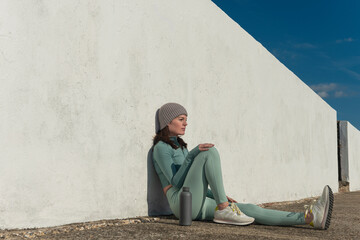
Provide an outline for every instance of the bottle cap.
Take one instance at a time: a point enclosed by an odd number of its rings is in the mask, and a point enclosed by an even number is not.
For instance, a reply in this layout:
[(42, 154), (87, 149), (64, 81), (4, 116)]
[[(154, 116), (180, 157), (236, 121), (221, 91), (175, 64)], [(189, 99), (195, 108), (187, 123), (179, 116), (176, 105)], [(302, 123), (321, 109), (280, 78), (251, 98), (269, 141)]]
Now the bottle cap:
[(183, 187), (183, 191), (185, 192), (189, 192), (189, 187)]

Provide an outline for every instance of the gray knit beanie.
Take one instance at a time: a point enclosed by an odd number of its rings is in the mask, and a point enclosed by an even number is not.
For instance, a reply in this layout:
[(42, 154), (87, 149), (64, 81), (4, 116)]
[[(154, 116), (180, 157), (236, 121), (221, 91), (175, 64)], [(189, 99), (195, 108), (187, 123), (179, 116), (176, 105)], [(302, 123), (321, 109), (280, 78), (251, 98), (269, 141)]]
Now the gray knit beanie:
[(164, 104), (161, 108), (157, 110), (155, 118), (155, 132), (157, 133), (168, 125), (172, 120), (180, 115), (187, 115), (187, 112), (185, 108), (179, 104), (175, 103), (166, 103), (168, 104)]

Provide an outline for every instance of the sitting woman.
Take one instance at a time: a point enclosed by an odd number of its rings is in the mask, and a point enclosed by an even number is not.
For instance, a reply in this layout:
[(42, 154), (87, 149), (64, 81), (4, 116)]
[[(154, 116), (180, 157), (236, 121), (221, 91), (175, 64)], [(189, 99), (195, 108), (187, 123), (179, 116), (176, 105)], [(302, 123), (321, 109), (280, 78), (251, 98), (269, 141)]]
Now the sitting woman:
[[(333, 203), (333, 195), (329, 186), (325, 186), (321, 197), (317, 200), (315, 204), (307, 207), (306, 211), (297, 213), (265, 209), (253, 204), (238, 203), (232, 198), (227, 196), (224, 190), (220, 160), (219, 154), (213, 144), (208, 143), (200, 144), (189, 152), (186, 143), (178, 136), (185, 134), (187, 123), (187, 112), (185, 108), (179, 104), (175, 103), (168, 103), (159, 108), (156, 114), (156, 135), (153, 140), (153, 161), (154, 167), (158, 175), (171, 209), (175, 216), (179, 218), (180, 197), (181, 187), (189, 187), (192, 194), (192, 219), (197, 220), (213, 220), (214, 222), (221, 223), (239, 225), (247, 225), (255, 222), (267, 225), (298, 225), (309, 224), (318, 229), (327, 229), (330, 224), (331, 215)], [(208, 184), (211, 189), (208, 189)]]

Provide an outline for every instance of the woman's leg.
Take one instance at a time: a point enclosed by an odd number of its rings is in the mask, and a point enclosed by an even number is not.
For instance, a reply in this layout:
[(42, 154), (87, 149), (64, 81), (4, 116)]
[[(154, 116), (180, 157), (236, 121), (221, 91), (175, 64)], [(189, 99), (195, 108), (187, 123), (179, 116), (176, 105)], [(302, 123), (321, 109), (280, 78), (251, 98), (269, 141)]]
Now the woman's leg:
[[(192, 218), (195, 219), (197, 218), (203, 206), (206, 196), (206, 194), (209, 184), (218, 205), (219, 204), (227, 201), (227, 200), (223, 185), (221, 167), (220, 162), (220, 158), (216, 148), (212, 147), (208, 151), (204, 151), (198, 154), (191, 166), (183, 184), (184, 187), (189, 187), (192, 194)], [(172, 202), (172, 208), (174, 213), (178, 218), (179, 208), (179, 199), (181, 190), (176, 193), (172, 191), (169, 193), (168, 200), (170, 197), (169, 203)], [(215, 210), (215, 206), (213, 210)]]
[(205, 194), (206, 196), (207, 189), (209, 184), (215, 200), (217, 204), (223, 203), (228, 201), (225, 193), (222, 176), (222, 172), (219, 153), (215, 147), (211, 147), (208, 151), (204, 151), (199, 154), (194, 160), (193, 165), (196, 165), (193, 170), (190, 169), (188, 174), (190, 175), (184, 182), (184, 187), (188, 183), (192, 184), (194, 179), (192, 178), (197, 178), (198, 170), (194, 169), (198, 167), (203, 168), (203, 174), (205, 174), (206, 186), (204, 186)]
[[(219, 204), (227, 201), (222, 179), (222, 174), (219, 154), (214, 147), (206, 151), (200, 153), (194, 160), (185, 179), (183, 186), (189, 187), (192, 194), (192, 218), (202, 220), (213, 220), (215, 209), (218, 203)], [(237, 205), (247, 216), (254, 217), (256, 222), (265, 225), (294, 225), (305, 224), (304, 213), (287, 212), (261, 208), (258, 205), (237, 203)], [(175, 216), (179, 217), (179, 198), (181, 191), (175, 191), (171, 188), (168, 192), (173, 203), (172, 205), (176, 208), (174, 212)], [(206, 197), (208, 184), (212, 190), (215, 200)]]
[(262, 208), (256, 205), (252, 204), (236, 203), (240, 210), (247, 215), (252, 217), (255, 218), (255, 222), (266, 225), (302, 225), (306, 224), (305, 222), (304, 213), (298, 212), (291, 212), (275, 210)]
[[(255, 222), (265, 225), (305, 225), (304, 213), (295, 212), (291, 212), (281, 211), (269, 209), (265, 209), (253, 204), (236, 203), (240, 210), (248, 216), (255, 218)], [(216, 205), (216, 203), (213, 199), (207, 198), (206, 199), (201, 210), (201, 214), (199, 215), (199, 219), (204, 220), (209, 220), (213, 219)]]

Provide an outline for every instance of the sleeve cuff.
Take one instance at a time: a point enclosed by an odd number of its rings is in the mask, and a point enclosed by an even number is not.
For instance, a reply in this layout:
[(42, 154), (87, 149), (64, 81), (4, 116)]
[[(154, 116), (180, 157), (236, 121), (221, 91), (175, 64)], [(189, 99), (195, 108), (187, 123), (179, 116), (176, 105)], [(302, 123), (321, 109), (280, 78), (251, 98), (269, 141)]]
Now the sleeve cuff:
[(199, 150), (199, 146), (197, 146), (188, 153), (190, 154), (188, 154), (190, 159), (192, 160), (202, 151)]

